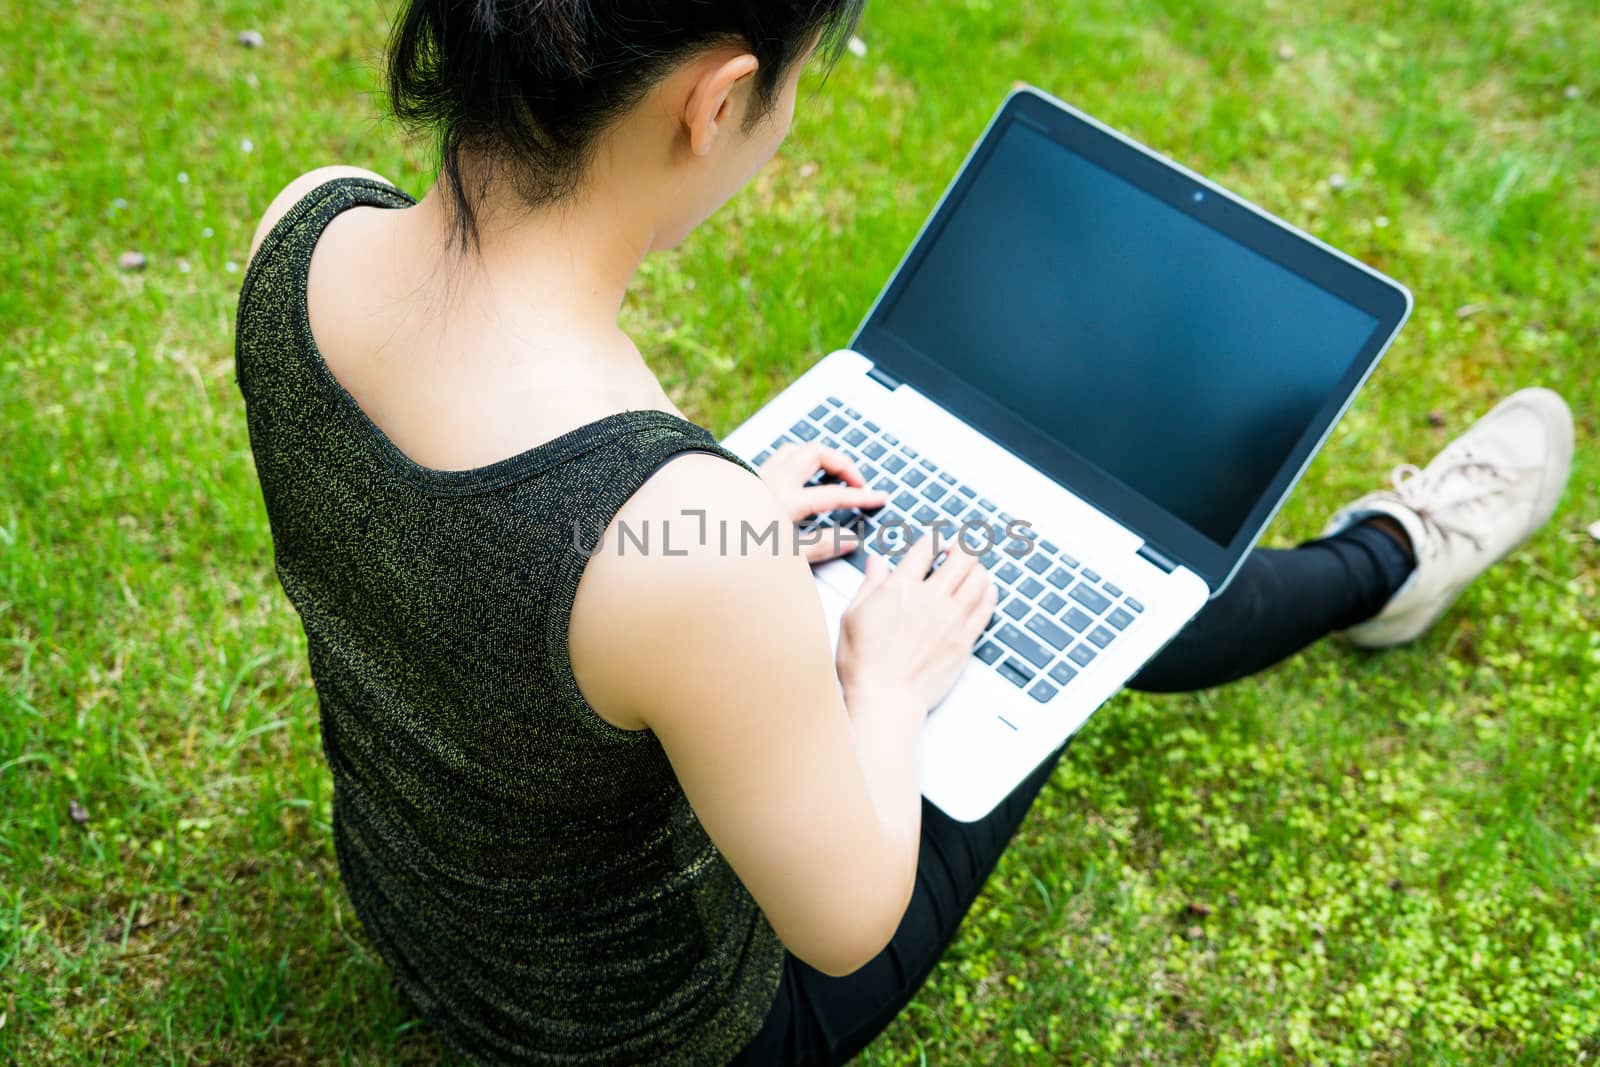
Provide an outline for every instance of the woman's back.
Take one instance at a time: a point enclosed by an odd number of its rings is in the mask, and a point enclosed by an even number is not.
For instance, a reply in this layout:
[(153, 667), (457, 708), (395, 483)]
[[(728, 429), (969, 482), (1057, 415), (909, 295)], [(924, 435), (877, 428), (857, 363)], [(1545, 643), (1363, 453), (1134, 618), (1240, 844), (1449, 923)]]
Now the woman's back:
[(771, 1000), (783, 951), (765, 918), (701, 828), (653, 732), (621, 730), (597, 716), (579, 691), (568, 659), (567, 628), (588, 546), (663, 461), (689, 450), (730, 456), (703, 430), (664, 410), (636, 410), (604, 415), (523, 452), (465, 471), (420, 466), (383, 434), (329, 369), (312, 338), (306, 295), (311, 252), (330, 221), (352, 207), (405, 208), (411, 198), (375, 180), (342, 179), (317, 187), (278, 221), (254, 259), (240, 300), (236, 368), (271, 526), (279, 576), (304, 623), (334, 786), (334, 832), (342, 876), (364, 925), (403, 987), (452, 1043), (489, 1062), (570, 1055), (592, 1062), (721, 1058), (749, 1038)]

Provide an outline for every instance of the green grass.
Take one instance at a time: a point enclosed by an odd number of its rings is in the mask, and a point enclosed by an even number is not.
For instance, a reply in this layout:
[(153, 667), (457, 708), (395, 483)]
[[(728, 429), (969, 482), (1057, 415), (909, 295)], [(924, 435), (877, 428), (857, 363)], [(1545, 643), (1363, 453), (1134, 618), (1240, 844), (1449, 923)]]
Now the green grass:
[[(748, 190), (680, 250), (647, 263), (625, 321), (679, 403), (725, 432), (813, 359), (846, 339), (1001, 95), (1018, 78), (1047, 88), (1409, 283), (1419, 299), (1415, 317), (1268, 537), (1291, 543), (1401, 460), (1424, 458), (1503, 392), (1536, 381), (1564, 391), (1578, 415), (1580, 448), (1568, 497), (1550, 528), (1477, 585), (1423, 643), (1375, 657), (1330, 641), (1257, 679), (1191, 698), (1118, 697), (1088, 725), (925, 991), (864, 1058), (871, 1064), (980, 1062), (1572, 1064), (1600, 1057), (1600, 627), (1600, 547), (1582, 529), (1600, 517), (1600, 383), (1600, 27), (1591, 0), (1083, 0), (910, 0), (872, 7), (860, 32), (870, 50), (807, 82), (791, 144)], [(440, 1049), (397, 999), (342, 896), (329, 840), (329, 792), (299, 626), (279, 587), (231, 367), (232, 312), (249, 234), (272, 193), (300, 170), (335, 161), (367, 165), (422, 193), (427, 155), (379, 119), (376, 73), (388, 4), (131, 2), (0, 7), (0, 129), (8, 146), (0, 223), (0, 797), (0, 1058), (26, 1064), (438, 1062)], [(124, 249), (150, 257), (142, 274), (116, 269)], [(237, 30), (263, 31), (265, 49), (236, 47)]]

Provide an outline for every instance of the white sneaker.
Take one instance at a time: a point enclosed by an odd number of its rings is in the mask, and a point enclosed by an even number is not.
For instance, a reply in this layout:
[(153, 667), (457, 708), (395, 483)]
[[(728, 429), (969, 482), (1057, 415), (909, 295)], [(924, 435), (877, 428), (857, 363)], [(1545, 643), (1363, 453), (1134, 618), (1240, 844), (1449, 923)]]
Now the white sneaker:
[(1417, 568), (1377, 616), (1345, 631), (1352, 643), (1363, 648), (1388, 647), (1412, 641), (1428, 630), (1478, 575), (1526, 541), (1553, 513), (1567, 481), (1573, 450), (1573, 420), (1561, 396), (1544, 388), (1528, 388), (1510, 395), (1445, 448), (1424, 470), (1407, 463), (1393, 470), (1393, 490), (1374, 491), (1342, 509), (1331, 518), (1321, 536), (1331, 536), (1373, 515), (1389, 515), (1405, 529), (1413, 546)]

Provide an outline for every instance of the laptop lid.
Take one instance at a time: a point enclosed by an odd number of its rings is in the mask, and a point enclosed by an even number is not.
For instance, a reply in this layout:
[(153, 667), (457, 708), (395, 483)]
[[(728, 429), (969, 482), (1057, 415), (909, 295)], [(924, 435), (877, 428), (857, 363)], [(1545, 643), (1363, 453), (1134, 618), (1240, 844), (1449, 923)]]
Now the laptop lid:
[(860, 327), (850, 347), (875, 362), (874, 375), (888, 384), (907, 383), (1139, 534), (1157, 554), (1195, 570), (1215, 594), (1225, 586), (1411, 312), (1411, 295), (1403, 286), (1036, 89), (1009, 95)]

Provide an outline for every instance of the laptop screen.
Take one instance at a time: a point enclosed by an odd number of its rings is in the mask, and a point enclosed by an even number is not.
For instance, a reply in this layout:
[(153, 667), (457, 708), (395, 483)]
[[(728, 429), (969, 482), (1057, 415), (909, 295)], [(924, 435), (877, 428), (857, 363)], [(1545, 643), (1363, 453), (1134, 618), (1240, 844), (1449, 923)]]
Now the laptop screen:
[[(1231, 544), (1318, 415), (1335, 396), (1380, 324), (1379, 319), (1065, 147), (1024, 121), (1010, 121), (967, 183), (958, 205), (945, 205), (943, 229), (924, 236), (925, 252), (876, 311), (873, 320), (884, 332), (1139, 496), (1176, 516), (1215, 545)], [(1217, 195), (1195, 188), (1195, 200)]]

